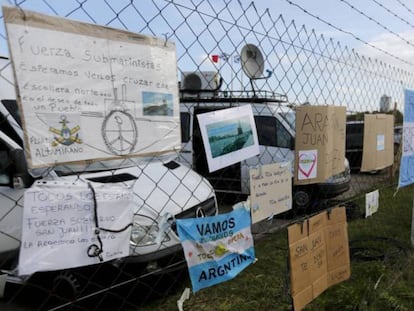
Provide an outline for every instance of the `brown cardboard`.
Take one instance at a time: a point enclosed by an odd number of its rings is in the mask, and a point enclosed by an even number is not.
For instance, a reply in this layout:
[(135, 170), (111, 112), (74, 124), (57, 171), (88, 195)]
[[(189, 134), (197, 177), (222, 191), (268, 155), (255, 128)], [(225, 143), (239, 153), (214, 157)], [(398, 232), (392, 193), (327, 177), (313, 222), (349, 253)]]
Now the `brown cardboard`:
[(327, 256), (328, 280), (328, 286), (331, 286), (349, 278), (350, 276), (350, 267), (349, 244), (346, 217), (346, 211), (344, 207), (332, 209), (328, 214), (328, 218), (326, 224), (325, 233)]
[(326, 256), (325, 233), (324, 231), (326, 222), (326, 212), (323, 212), (312, 217), (308, 220), (309, 232), (309, 237), (308, 235), (310, 250), (310, 269), (311, 279), (314, 289), (317, 281), (317, 286), (319, 293), (324, 291), (328, 287), (323, 287), (323, 284), (326, 284), (326, 277), (327, 267)]
[(348, 279), (351, 275), (350, 265), (348, 264), (349, 265), (342, 266), (338, 268), (328, 272), (328, 287), (335, 285), (339, 283)]
[(342, 214), (343, 209), (336, 208), (329, 214), (330, 218), (328, 219), (326, 228), (325, 229), (326, 237), (327, 255), (328, 267), (328, 271), (333, 270), (348, 263), (349, 261), (349, 253), (348, 240), (346, 218), (343, 221), (342, 219), (347, 216)]
[(364, 136), (363, 151), (361, 169), (362, 172), (382, 169), (393, 164), (393, 153), (394, 147), (393, 134), (394, 120), (393, 115), (381, 114), (364, 114)]
[(295, 311), (301, 310), (308, 304), (313, 300), (313, 293), (311, 285), (304, 290), (296, 295), (293, 300), (293, 304), (294, 308)]
[(325, 211), (313, 216), (301, 223), (295, 224), (288, 227), (289, 247), (291, 274), (291, 291), (293, 299), (294, 310), (300, 310), (317, 297), (329, 287), (349, 278), (350, 276), (350, 269), (349, 250), (346, 217), (345, 207), (336, 207), (329, 211)]
[(301, 292), (307, 288), (311, 286), (310, 277), (309, 257), (310, 255), (309, 251), (310, 247), (309, 243), (307, 222), (300, 224), (294, 224), (288, 228), (289, 244), (289, 254), (291, 269), (291, 290), (293, 296)]
[(345, 146), (346, 107), (332, 106), (308, 106), (300, 106), (296, 108), (296, 128), (295, 151), (295, 169), (294, 184), (309, 184), (321, 182), (332, 176), (344, 171)]

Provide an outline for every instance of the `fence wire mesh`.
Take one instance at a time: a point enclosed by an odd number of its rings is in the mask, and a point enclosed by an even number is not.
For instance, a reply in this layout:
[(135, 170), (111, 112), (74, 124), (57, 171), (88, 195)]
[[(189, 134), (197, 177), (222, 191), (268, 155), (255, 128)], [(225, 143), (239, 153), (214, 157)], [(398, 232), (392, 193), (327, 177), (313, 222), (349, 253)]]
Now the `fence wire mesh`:
[[(102, 163), (100, 170), (108, 169), (108, 173), (98, 181), (105, 182), (119, 182), (134, 187), (136, 199), (139, 204), (134, 217), (137, 227), (136, 238), (131, 245), (131, 251), (136, 253), (128, 259), (66, 271), (37, 273), (29, 278), (18, 278), (15, 273), (21, 233), (10, 228), (22, 214), (24, 189), (13, 188), (13, 180), (1, 180), (0, 241), (12, 250), (0, 255), (0, 267), (8, 276), (6, 295), (1, 304), (7, 308), (29, 300), (32, 309), (62, 309), (75, 306), (85, 309), (139, 309), (154, 297), (165, 297), (177, 288), (175, 284), (188, 276), (173, 224), (170, 232), (154, 249), (150, 256), (140, 253), (140, 245), (154, 239), (152, 230), (168, 212), (174, 209), (176, 218), (182, 218), (211, 215), (215, 213), (217, 203), (219, 212), (225, 212), (249, 194), (248, 168), (293, 158), (289, 122), (295, 107), (307, 103), (312, 104), (345, 106), (350, 120), (360, 120), (362, 113), (379, 111), (381, 98), (390, 99), (391, 112), (399, 123), (403, 102), (403, 88), (414, 88), (413, 72), (360, 54), (354, 50), (284, 18), (269, 10), (259, 11), (253, 2), (246, 4), (240, 1), (186, 0), (127, 0), (92, 0), (42, 1), (26, 0), (9, 3), (23, 9), (154, 36), (176, 43), (178, 74), (181, 83), (180, 102), (182, 141), (182, 152), (173, 156), (148, 159), (126, 159), (119, 162), (119, 167), (129, 167), (123, 171), (114, 170)], [(251, 103), (253, 107), (263, 156), (239, 163), (214, 173), (209, 173), (196, 115), (203, 112), (246, 104)], [(341, 201), (350, 202), (364, 195), (370, 189), (394, 186), (398, 156), (394, 168), (363, 174), (359, 172), (360, 159), (357, 153), (347, 153), (352, 170), (350, 189), (342, 188), (336, 193), (327, 193), (319, 187), (296, 188), (294, 200), (302, 215)], [(2, 111), (0, 129), (23, 147), (22, 137), (9, 126), (16, 107), (5, 29), (2, 22), (0, 33), (3, 58), (0, 67), (0, 82), (2, 86), (2, 104), (8, 111)], [(264, 79), (248, 79), (242, 67), (241, 51), (246, 44), (254, 44), (264, 54)], [(11, 154), (7, 145), (2, 141), (0, 153), (1, 170), (6, 179), (10, 172), (21, 174), (27, 188), (35, 181), (16, 155)], [(57, 179), (56, 171), (62, 170), (81, 179), (82, 174), (95, 169), (95, 164), (89, 164), (76, 171), (71, 167), (53, 167), (36, 174), (52, 181)], [(295, 220), (290, 214), (261, 224), (253, 229), (258, 236)], [(210, 73), (201, 92), (193, 92), (194, 85), (185, 80), (192, 74), (199, 75)], [(156, 222), (140, 227), (140, 210), (151, 210)], [(396, 143), (396, 155), (399, 147)], [(201, 175), (196, 175), (191, 168)]]

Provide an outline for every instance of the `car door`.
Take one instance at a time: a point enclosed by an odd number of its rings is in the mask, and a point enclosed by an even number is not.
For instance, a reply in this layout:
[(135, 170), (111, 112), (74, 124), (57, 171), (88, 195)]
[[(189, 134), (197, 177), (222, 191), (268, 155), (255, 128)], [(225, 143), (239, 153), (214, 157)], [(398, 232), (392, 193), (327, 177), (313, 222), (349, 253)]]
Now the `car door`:
[(258, 137), (260, 152), (258, 156), (250, 158), (242, 162), (242, 167), (241, 171), (243, 183), (242, 184), (242, 189), (243, 193), (250, 193), (249, 170), (252, 167), (257, 167), (261, 165), (291, 161), (293, 164), (294, 156), (294, 137), (292, 132), (284, 125), (280, 119), (273, 115), (258, 115), (254, 116), (255, 120)]

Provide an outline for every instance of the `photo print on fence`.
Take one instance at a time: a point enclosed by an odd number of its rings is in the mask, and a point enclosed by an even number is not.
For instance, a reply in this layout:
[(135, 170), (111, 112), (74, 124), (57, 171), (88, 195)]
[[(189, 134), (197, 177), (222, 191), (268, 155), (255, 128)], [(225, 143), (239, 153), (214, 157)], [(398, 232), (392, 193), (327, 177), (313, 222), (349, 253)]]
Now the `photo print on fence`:
[(255, 260), (253, 237), (251, 233), (251, 223), (250, 212), (244, 208), (239, 208), (231, 212), (215, 216), (200, 218), (176, 219), (178, 233), (182, 244), (194, 293), (203, 288), (209, 287), (234, 278)]
[(296, 107), (296, 115), (295, 166), (294, 183), (299, 185), (323, 182), (330, 177), (344, 171), (345, 151), (345, 135), (346, 113), (346, 107), (332, 106), (319, 106), (306, 105)]
[(210, 112), (197, 115), (203, 142), (205, 149), (209, 172), (213, 172), (259, 154), (259, 149), (258, 138), (254, 119), (252, 109), (250, 105), (230, 108)]
[(25, 136), (26, 156), (30, 168), (43, 167), (64, 163), (118, 158), (128, 156), (140, 156), (161, 154), (178, 151), (181, 145), (176, 53), (175, 44), (165, 40), (107, 27), (83, 23), (32, 12), (3, 6), (3, 12), (17, 88), (17, 93)]

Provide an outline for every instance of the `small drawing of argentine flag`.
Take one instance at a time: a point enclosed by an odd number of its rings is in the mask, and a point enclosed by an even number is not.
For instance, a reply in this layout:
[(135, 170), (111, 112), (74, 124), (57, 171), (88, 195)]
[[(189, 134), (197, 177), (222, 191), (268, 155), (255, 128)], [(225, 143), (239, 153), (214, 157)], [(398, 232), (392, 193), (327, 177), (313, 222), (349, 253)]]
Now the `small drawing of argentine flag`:
[(251, 219), (250, 212), (243, 208), (240, 208), (228, 213), (215, 216), (201, 218), (177, 219), (177, 229), (183, 248), (189, 271), (193, 292), (232, 279), (255, 260), (255, 256), (253, 240), (251, 232)]

